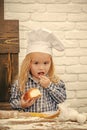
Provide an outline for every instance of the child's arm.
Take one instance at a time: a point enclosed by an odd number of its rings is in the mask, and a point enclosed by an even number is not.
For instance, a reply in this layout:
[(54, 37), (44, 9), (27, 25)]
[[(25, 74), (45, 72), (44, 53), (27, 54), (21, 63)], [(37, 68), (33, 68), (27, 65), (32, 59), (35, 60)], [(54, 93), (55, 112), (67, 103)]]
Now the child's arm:
[(27, 100), (25, 101), (23, 97), (25, 96), (23, 95), (22, 95), (20, 91), (17, 86), (18, 86), (17, 82), (13, 83), (15, 84), (12, 84), (11, 88), (11, 92), (10, 103), (13, 109), (21, 110), (25, 109), (25, 108), (30, 106), (33, 105), (37, 98), (32, 98), (32, 100)]
[(50, 81), (48, 77), (44, 76), (40, 76), (40, 82), (41, 86), (45, 88), (46, 89), (48, 89), (46, 90), (50, 93), (49, 94), (56, 103), (60, 103), (64, 101), (66, 98), (66, 90), (64, 82), (61, 80), (56, 84), (51, 82)]
[(59, 103), (64, 102), (64, 101), (66, 98), (66, 90), (64, 82), (60, 80), (58, 84), (51, 83), (47, 88), (46, 88), (53, 100), (59, 104)]
[(11, 106), (12, 106), (13, 109), (16, 109), (21, 110), (22, 108), (20, 103), (21, 95), (20, 91), (19, 91), (17, 86), (18, 84), (16, 80), (15, 83), (12, 84), (11, 89), (11, 94), (10, 101), (9, 101)]

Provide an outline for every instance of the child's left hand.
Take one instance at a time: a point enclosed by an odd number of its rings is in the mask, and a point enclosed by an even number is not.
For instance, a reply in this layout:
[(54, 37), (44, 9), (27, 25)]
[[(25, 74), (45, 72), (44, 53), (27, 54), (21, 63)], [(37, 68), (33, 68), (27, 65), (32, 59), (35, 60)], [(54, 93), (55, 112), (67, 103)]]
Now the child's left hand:
[(41, 75), (40, 77), (40, 81), (39, 81), (42, 87), (47, 88), (50, 84), (50, 79), (46, 76)]
[(32, 98), (32, 100), (28, 99), (29, 100), (24, 100), (24, 95), (22, 95), (21, 100), (20, 102), (22, 107), (25, 108), (30, 106), (34, 104), (37, 99), (38, 98)]

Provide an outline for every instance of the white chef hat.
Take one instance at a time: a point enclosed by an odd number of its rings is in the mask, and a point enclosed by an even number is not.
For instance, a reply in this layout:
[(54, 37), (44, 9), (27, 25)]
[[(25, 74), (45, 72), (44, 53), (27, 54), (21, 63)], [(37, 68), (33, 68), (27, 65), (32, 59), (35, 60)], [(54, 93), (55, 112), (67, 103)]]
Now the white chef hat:
[(40, 52), (47, 53), (51, 55), (52, 55), (52, 48), (54, 48), (59, 51), (63, 51), (64, 49), (64, 47), (61, 41), (51, 32), (45, 29), (37, 29), (39, 30), (34, 30), (28, 33), (28, 42), (27, 40), (28, 44), (27, 49), (27, 54), (34, 52)]

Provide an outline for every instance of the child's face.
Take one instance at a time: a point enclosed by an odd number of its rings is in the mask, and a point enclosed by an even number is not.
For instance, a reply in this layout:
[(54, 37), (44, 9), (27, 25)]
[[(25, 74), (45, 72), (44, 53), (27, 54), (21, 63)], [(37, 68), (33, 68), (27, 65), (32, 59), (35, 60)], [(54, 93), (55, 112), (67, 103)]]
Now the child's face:
[(45, 75), (43, 76), (47, 75), (51, 65), (51, 59), (50, 55), (45, 53), (35, 52), (36, 53), (32, 53), (31, 58), (32, 59), (30, 67), (30, 71), (33, 77), (37, 79), (39, 79), (41, 75)]

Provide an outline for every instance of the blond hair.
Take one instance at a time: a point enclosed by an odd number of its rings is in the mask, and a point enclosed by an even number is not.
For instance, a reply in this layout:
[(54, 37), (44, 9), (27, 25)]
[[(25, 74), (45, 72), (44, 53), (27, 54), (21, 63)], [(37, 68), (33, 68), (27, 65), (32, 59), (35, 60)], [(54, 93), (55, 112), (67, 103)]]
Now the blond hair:
[[(25, 85), (28, 80), (29, 73), (30, 69), (30, 64), (32, 59), (31, 58), (32, 53), (31, 55), (31, 53), (27, 55), (26, 56), (23, 61), (20, 69), (19, 80), (20, 85), (20, 89), (23, 93), (25, 89)], [(55, 76), (54, 73), (54, 66), (52, 57), (50, 55), (51, 59), (51, 64), (48, 74), (49, 77), (52, 82), (57, 83), (59, 81), (59, 77)]]

